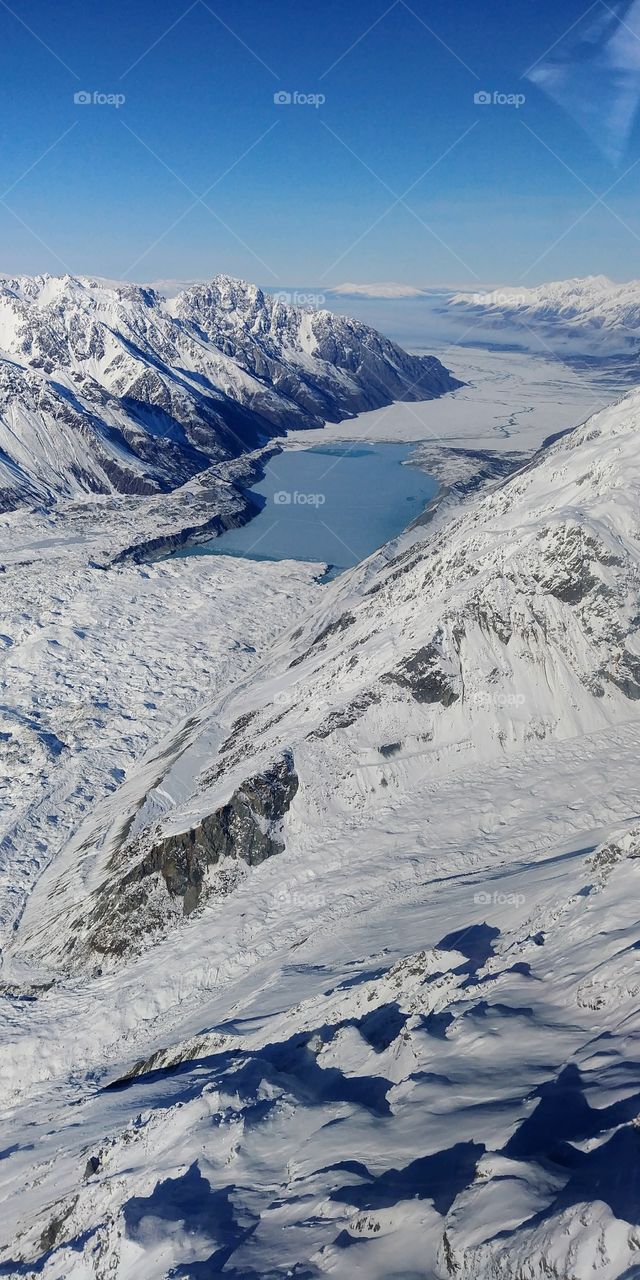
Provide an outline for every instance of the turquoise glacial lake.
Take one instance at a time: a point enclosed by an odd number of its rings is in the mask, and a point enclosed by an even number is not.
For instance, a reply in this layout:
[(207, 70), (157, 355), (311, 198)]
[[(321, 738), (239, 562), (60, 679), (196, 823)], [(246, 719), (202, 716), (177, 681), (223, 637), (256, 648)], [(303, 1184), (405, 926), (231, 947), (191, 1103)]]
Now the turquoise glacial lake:
[(290, 559), (328, 563), (337, 571), (353, 566), (406, 528), (420, 514), (439, 488), (435, 480), (416, 466), (406, 464), (412, 448), (406, 444), (384, 443), (351, 445), (343, 443), (300, 450), (286, 450), (269, 461), (263, 479), (251, 489), (264, 500), (260, 512), (245, 526), (227, 531), (210, 542), (176, 553), (182, 556), (219, 554), (262, 560)]

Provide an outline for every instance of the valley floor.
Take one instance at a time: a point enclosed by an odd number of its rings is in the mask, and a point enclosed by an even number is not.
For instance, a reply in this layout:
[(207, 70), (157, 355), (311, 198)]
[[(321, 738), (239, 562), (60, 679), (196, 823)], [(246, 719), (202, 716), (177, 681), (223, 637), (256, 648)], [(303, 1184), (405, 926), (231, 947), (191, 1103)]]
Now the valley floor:
[(289, 432), (285, 444), (303, 447), (311, 443), (328, 443), (334, 440), (400, 441), (459, 449), (534, 452), (548, 435), (576, 425), (629, 389), (628, 369), (594, 364), (590, 369), (581, 372), (557, 358), (454, 346), (438, 352), (439, 357), (466, 386), (437, 400), (394, 404), (337, 424), (329, 424), (321, 431)]

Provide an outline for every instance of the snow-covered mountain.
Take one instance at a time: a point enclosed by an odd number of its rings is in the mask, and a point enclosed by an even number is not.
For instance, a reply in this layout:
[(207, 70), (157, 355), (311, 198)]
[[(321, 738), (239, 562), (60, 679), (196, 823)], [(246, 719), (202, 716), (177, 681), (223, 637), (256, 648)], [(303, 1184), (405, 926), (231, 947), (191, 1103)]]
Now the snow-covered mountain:
[[(331, 815), (376, 806), (368, 796), (385, 776), (385, 790), (405, 789), (464, 765), (523, 750), (528, 744), (600, 731), (636, 716), (640, 692), (640, 527), (638, 523), (640, 400), (638, 391), (541, 452), (536, 462), (457, 516), (446, 509), (433, 527), (387, 563), (384, 552), (338, 580), (321, 608), (294, 636), (288, 636), (253, 683), (197, 718), (161, 755), (177, 761), (148, 789), (148, 769), (118, 794), (114, 829), (106, 833), (102, 814), (95, 831), (82, 829), (82, 845), (91, 844), (100, 886), (75, 919), (62, 887), (53, 895), (54, 913), (36, 895), (23, 923), (21, 943), (74, 968), (91, 965), (93, 955), (117, 956), (144, 943), (144, 934), (164, 925), (205, 898), (218, 855), (254, 861), (253, 841), (263, 842), (293, 808), (297, 837), (331, 821)], [(260, 790), (263, 772), (278, 812), (271, 815), (244, 792)], [(170, 809), (157, 831), (158, 806)], [(121, 839), (131, 820), (136, 840)]]
[(168, 300), (150, 288), (85, 278), (42, 276), (0, 280), (0, 509), (82, 493), (115, 491), (145, 494), (171, 489), (218, 460), (237, 456), (292, 428), (317, 427), (400, 399), (427, 400), (459, 385), (434, 357), (412, 357), (373, 330), (354, 320), (292, 308), (249, 284), (223, 276), (186, 288)]
[(640, 861), (638, 752), (640, 685), (640, 392), (634, 392), (542, 451), (515, 476), (456, 506), (445, 501), (433, 520), (341, 577), (248, 674), (187, 718), (83, 822), (34, 890), (6, 952), (5, 1090), (21, 1104), (4, 1177), (14, 1245), (0, 1257), (9, 1276), (37, 1272), (48, 1279), (228, 1275), (236, 1278), (405, 1275), (468, 1280), (617, 1280), (637, 1272), (638, 1203), (633, 1171), (640, 1155), (637, 878)]
[(531, 288), (507, 287), (481, 293), (457, 293), (450, 298), (449, 306), (464, 310), (497, 331), (505, 331), (505, 325), (519, 329), (524, 345), (528, 345), (527, 336), (547, 338), (554, 346), (560, 343), (581, 354), (597, 356), (637, 354), (640, 344), (640, 281), (618, 284), (601, 275), (548, 283)]

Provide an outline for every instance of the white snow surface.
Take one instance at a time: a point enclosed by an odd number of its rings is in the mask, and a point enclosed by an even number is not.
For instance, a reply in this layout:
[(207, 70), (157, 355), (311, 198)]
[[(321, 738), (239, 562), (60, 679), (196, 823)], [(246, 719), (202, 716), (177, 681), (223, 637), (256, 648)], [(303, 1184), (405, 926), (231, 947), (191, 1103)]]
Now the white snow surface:
[[(90, 564), (128, 541), (139, 509), (148, 525), (157, 499), (104, 499), (97, 534), (92, 502), (46, 517), (14, 513), (3, 521), (15, 540), (0, 583), (7, 596), (6, 660), (13, 663), (4, 696), (19, 746), (13, 788), (27, 825), (8, 853), (7, 876), (30, 890), (16, 928), (6, 932), (2, 971), (3, 1159), (0, 1165), (0, 1275), (69, 1280), (228, 1276), (240, 1280), (330, 1276), (368, 1280), (622, 1280), (637, 1275), (640, 1136), (639, 992), (640, 749), (640, 392), (636, 390), (540, 452), (511, 477), (457, 501), (445, 496), (433, 517), (325, 588), (314, 582), (317, 566), (252, 564), (219, 558), (95, 570)], [(219, 811), (247, 783), (290, 755), (299, 784), (279, 828), (285, 846), (255, 867), (230, 858), (208, 869), (197, 908), (187, 914), (147, 858)], [(68, 744), (54, 760), (39, 727)], [(26, 701), (29, 727), (14, 717)]]
[(464, 386), (437, 400), (416, 403), (398, 402), (339, 423), (328, 423), (321, 430), (289, 431), (282, 444), (304, 448), (340, 441), (405, 441), (444, 450), (488, 450), (494, 453), (530, 453), (541, 446), (547, 436), (579, 424), (628, 389), (628, 379), (615, 369), (578, 371), (547, 353), (529, 354), (450, 346), (441, 357)]

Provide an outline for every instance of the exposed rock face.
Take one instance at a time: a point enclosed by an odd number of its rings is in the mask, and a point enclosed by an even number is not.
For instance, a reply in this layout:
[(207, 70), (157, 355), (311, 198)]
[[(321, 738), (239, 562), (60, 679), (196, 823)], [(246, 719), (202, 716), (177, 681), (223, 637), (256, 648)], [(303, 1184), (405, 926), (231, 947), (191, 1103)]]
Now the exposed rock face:
[(182, 898), (186, 915), (199, 903), (207, 869), (225, 858), (240, 859), (253, 868), (283, 849), (284, 845), (280, 832), (280, 822), (288, 810), (299, 787), (291, 753), (287, 752), (272, 767), (244, 782), (236, 791), (230, 801), (190, 830), (169, 837), (155, 845), (144, 859), (138, 874), (142, 878), (160, 871), (171, 897)]
[(394, 672), (386, 674), (381, 678), (386, 682), (394, 683), (409, 690), (413, 698), (420, 703), (440, 703), (445, 707), (450, 706), (459, 696), (454, 687), (451, 677), (443, 670), (442, 655), (434, 643), (422, 648), (405, 659)]
[(218, 892), (233, 887), (238, 878), (228, 864), (235, 863), (254, 867), (284, 850), (282, 823), (298, 790), (299, 783), (292, 753), (286, 749), (272, 765), (244, 781), (234, 792), (230, 800), (205, 817), (195, 827), (160, 839), (151, 835), (124, 846), (111, 858), (106, 879), (94, 894), (88, 914), (70, 923), (72, 936), (64, 954), (73, 966), (81, 959), (79, 941), (82, 932), (82, 960), (91, 955), (122, 956), (136, 949), (138, 941), (159, 938), (179, 915), (189, 915), (207, 897), (207, 876), (220, 862), (225, 864), (215, 885)]
[(640, 658), (624, 649), (618, 660), (616, 667), (612, 670), (603, 673), (613, 684), (617, 686), (628, 699), (635, 701), (640, 700)]
[(313, 313), (288, 306), (246, 283), (221, 275), (208, 284), (190, 287), (169, 302), (150, 288), (115, 285), (83, 277), (0, 278), (0, 324), (4, 356), (0, 360), (0, 509), (89, 492), (154, 493), (175, 488), (217, 461), (237, 457), (291, 428), (315, 428), (399, 400), (429, 400), (460, 385), (435, 358), (411, 356), (367, 326), (324, 312)]
[(309, 738), (324, 739), (337, 730), (347, 728), (354, 724), (366, 711), (370, 707), (380, 701), (381, 695), (379, 691), (371, 690), (363, 693), (351, 703), (344, 708), (330, 714), (325, 721), (310, 733)]

